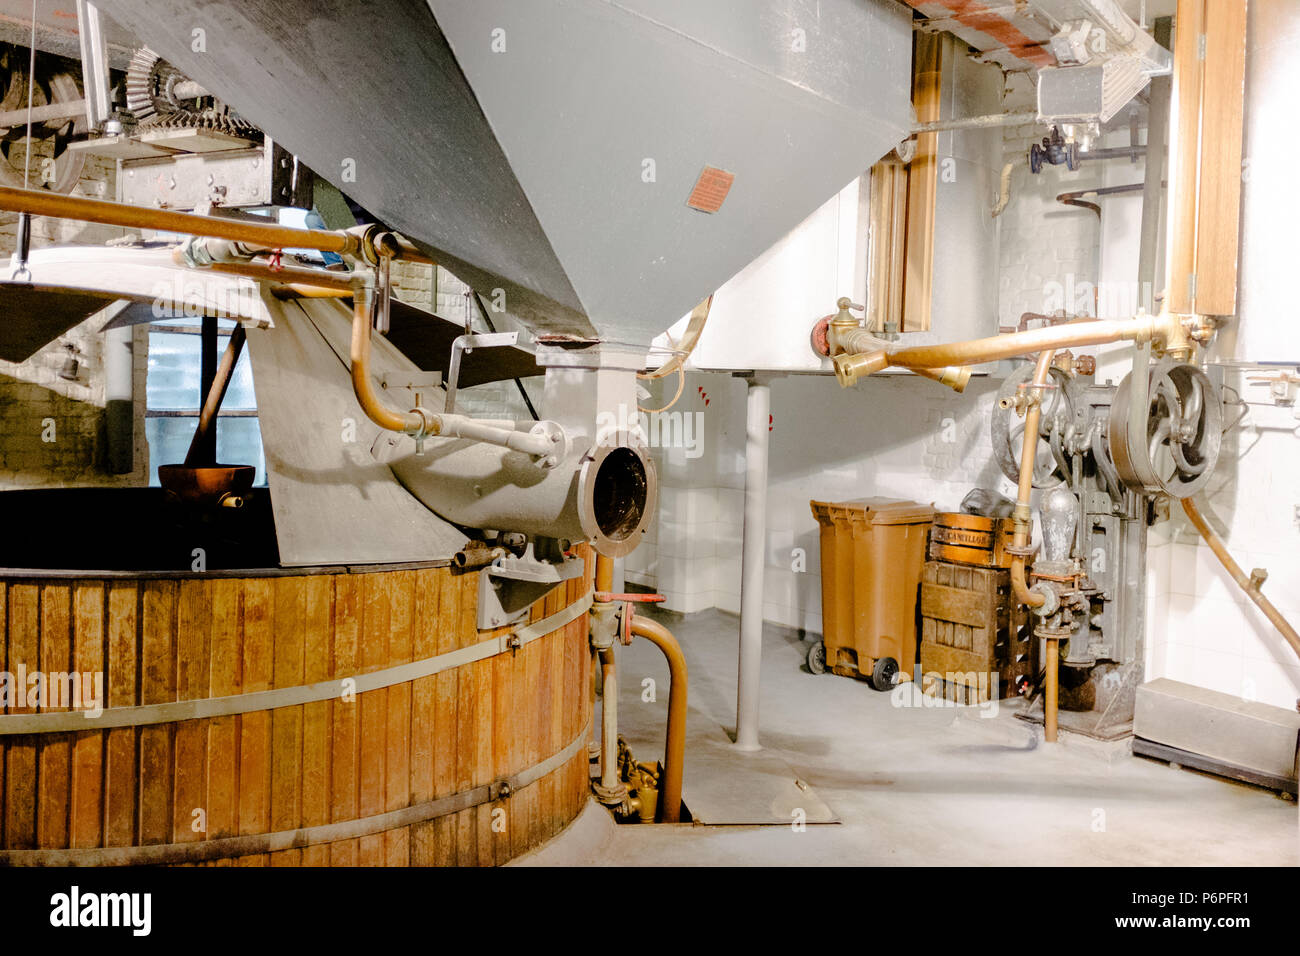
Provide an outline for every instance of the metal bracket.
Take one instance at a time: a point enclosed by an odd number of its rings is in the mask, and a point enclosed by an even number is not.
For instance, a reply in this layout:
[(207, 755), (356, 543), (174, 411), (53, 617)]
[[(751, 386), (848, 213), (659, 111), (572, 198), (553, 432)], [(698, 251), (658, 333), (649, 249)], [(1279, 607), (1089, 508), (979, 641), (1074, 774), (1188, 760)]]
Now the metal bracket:
[(481, 631), (510, 625), (522, 619), (537, 600), (561, 583), (582, 576), (585, 572), (585, 562), (579, 557), (566, 557), (556, 563), (535, 558), (531, 541), (522, 556), (507, 555), (499, 558), (480, 572), (477, 626)]
[(462, 355), (472, 352), (475, 347), (497, 347), (514, 346), (517, 342), (518, 332), (505, 332), (503, 333), (469, 333), (459, 336), (453, 341), (446, 388), (445, 411), (449, 415), (455, 412), (455, 407)]

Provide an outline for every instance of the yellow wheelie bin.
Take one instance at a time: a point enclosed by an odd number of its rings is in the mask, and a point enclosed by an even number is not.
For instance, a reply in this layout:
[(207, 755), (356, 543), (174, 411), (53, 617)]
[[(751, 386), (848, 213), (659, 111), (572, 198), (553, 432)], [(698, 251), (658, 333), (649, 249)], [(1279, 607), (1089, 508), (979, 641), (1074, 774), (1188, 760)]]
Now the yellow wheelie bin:
[(916, 608), (929, 531), (936, 511), (932, 506), (908, 500), (871, 497), (841, 502), (810, 501), (811, 510), (819, 524), (823, 607), (823, 640), (809, 650), (808, 665), (813, 674), (827, 671), (870, 681), (877, 690), (888, 691), (901, 679), (913, 678), (917, 643)]

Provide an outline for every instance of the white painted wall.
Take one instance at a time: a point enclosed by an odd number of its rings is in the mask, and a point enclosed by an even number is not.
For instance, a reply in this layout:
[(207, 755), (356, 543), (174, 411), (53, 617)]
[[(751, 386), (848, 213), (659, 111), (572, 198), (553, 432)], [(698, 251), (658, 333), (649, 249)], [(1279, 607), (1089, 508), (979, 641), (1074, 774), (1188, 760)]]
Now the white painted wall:
[[(817, 524), (809, 506), (810, 499), (835, 501), (870, 496), (917, 500), (951, 511), (973, 486), (995, 487), (1006, 495), (1015, 491), (992, 462), (988, 423), (997, 382), (975, 378), (962, 396), (915, 376), (882, 375), (845, 391), (831, 377), (794, 375), (773, 382), (764, 617), (775, 622), (817, 633), (821, 631), (820, 567)], [(667, 606), (687, 613), (715, 606), (738, 614), (744, 474), (745, 381), (723, 374), (691, 374), (682, 410), (702, 416), (704, 455), (691, 461), (680, 448), (656, 449), (661, 486), (659, 519), (649, 541), (627, 558), (627, 580), (657, 588), (668, 596)], [(807, 569), (798, 572), (796, 549), (802, 549)]]

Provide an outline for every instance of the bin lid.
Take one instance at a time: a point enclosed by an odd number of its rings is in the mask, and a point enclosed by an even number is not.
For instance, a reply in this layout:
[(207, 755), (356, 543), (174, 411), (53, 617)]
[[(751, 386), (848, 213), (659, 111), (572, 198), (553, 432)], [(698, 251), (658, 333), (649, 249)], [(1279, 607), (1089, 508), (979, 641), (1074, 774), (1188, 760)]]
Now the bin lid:
[(827, 514), (882, 525), (899, 524), (930, 523), (935, 515), (935, 508), (931, 505), (905, 499), (895, 499), (880, 497), (868, 497), (839, 502), (822, 502), (811, 500), (810, 505), (815, 516), (820, 520)]

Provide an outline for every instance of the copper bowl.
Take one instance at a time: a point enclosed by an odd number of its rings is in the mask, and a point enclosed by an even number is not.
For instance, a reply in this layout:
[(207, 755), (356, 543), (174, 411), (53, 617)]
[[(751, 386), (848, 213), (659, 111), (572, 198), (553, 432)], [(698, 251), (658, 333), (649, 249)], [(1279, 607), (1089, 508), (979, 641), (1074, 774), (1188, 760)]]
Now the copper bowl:
[(189, 466), (182, 464), (159, 465), (159, 483), (169, 495), (189, 504), (238, 508), (242, 506), (252, 486), (256, 471), (255, 466), (218, 464), (207, 466)]

